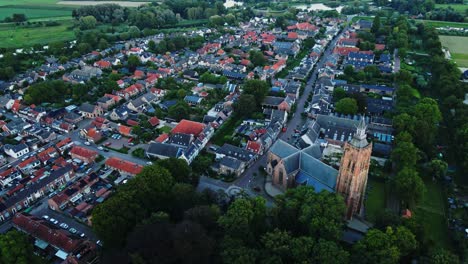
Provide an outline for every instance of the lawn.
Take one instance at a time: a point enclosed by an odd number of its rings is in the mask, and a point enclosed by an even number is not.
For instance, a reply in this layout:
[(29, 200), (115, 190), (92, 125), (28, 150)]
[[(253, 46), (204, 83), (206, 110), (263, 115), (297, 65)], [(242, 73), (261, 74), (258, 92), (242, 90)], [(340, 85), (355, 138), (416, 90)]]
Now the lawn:
[(225, 145), (224, 144), (226, 140), (225, 136), (230, 137), (234, 132), (235, 128), (241, 124), (242, 120), (243, 119), (236, 119), (231, 117), (224, 123), (221, 126), (216, 132), (212, 139), (211, 138), (211, 142), (219, 146)]
[(9, 0), (0, 0), (0, 6), (10, 5), (14, 4), (15, 5), (53, 5), (57, 3), (57, 0), (13, 0), (15, 1)]
[(384, 211), (386, 206), (385, 201), (385, 182), (381, 179), (377, 179), (373, 177), (368, 177), (368, 183), (367, 200), (365, 201), (365, 205), (366, 219), (371, 222), (375, 222), (378, 215)]
[(443, 35), (439, 36), (442, 46), (446, 47), (450, 51), (452, 58), (457, 64), (459, 66), (464, 67), (468, 67), (468, 50), (466, 47), (466, 42), (468, 41), (468, 37), (456, 36), (441, 36)]
[(449, 242), (447, 224), (447, 217), (445, 213), (445, 205), (441, 187), (439, 182), (435, 182), (430, 179), (425, 179), (425, 183), (427, 191), (422, 201), (416, 210), (416, 214), (420, 222), (423, 223), (424, 228), (429, 239), (430, 239), (437, 245), (445, 248), (449, 247)]
[(454, 9), (456, 11), (464, 14), (466, 9), (468, 9), (468, 5), (462, 4), (435, 4), (436, 8), (446, 8), (450, 7)]
[(51, 42), (58, 41), (66, 41), (71, 40), (75, 38), (73, 30), (68, 28), (72, 25), (71, 21), (65, 21), (61, 25), (48, 27), (36, 27), (26, 28), (18, 26), (19, 27), (10, 25), (4, 27), (0, 27), (0, 48), (4, 48), (25, 47), (32, 46), (35, 44), (47, 44)]

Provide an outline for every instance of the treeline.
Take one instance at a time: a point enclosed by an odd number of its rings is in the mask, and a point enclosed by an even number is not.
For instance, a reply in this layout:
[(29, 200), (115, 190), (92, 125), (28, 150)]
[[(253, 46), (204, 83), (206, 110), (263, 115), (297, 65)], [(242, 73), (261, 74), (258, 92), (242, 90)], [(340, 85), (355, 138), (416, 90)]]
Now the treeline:
[(437, 4), (432, 0), (421, 1), (417, 0), (397, 0), (389, 2), (383, 0), (379, 0), (375, 2), (380, 6), (384, 6), (388, 5), (397, 11), (401, 13), (407, 13), (411, 15), (422, 15), (424, 19), (459, 22), (463, 22), (465, 17), (463, 16), (466, 14), (461, 14), (450, 7), (446, 8), (436, 8), (435, 4)]
[[(103, 263), (326, 263), (361, 263), (365, 264), (382, 263), (392, 264), (407, 261), (424, 249), (418, 245), (420, 225), (413, 219), (395, 219), (387, 224), (381, 223), (375, 229), (371, 229), (363, 239), (351, 247), (341, 241), (345, 226), (343, 218), (345, 207), (342, 197), (336, 193), (324, 192), (317, 193), (310, 187), (303, 186), (289, 190), (283, 195), (277, 196), (272, 207), (268, 207), (263, 197), (251, 198), (242, 194), (234, 199), (221, 192), (216, 193), (208, 190), (199, 193), (195, 191), (197, 179), (185, 161), (176, 159), (168, 159), (144, 168), (142, 172), (126, 184), (118, 188), (117, 193), (93, 210), (93, 227), (104, 244)], [(456, 257), (445, 250), (430, 252), (426, 258), (428, 263), (439, 263), (436, 259), (449, 258), (456, 264)]]
[(183, 0), (166, 0), (164, 3), (170, 10), (176, 14), (180, 15), (181, 18), (186, 19), (192, 20), (197, 19), (210, 18), (211, 16), (220, 15), (220, 16), (226, 14), (227, 10), (224, 6), (224, 1), (207, 1), (199, 0), (195, 1)]

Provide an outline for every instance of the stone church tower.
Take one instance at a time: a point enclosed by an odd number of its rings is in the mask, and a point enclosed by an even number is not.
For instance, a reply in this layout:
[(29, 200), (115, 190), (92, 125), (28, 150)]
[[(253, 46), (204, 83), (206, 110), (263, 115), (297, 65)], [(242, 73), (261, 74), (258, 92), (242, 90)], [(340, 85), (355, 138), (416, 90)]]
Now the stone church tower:
[(343, 156), (341, 160), (336, 187), (336, 192), (344, 196), (346, 206), (346, 219), (351, 219), (353, 215), (361, 213), (366, 188), (372, 148), (372, 144), (367, 141), (365, 118), (363, 116), (357, 128), (357, 131), (351, 140), (345, 143)]

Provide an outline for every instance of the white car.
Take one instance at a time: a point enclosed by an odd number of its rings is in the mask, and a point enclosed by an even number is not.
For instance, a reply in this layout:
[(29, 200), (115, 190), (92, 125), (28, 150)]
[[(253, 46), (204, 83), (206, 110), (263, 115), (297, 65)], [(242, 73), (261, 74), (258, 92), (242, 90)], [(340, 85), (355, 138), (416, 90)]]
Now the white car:
[(58, 224), (58, 220), (54, 219), (55, 218), (50, 218), (50, 220), (49, 221), (54, 224)]
[(81, 233), (80, 236), (82, 238), (84, 238), (86, 235), (83, 233)]
[(69, 231), (70, 233), (75, 234), (77, 233), (77, 230), (73, 228), (70, 228)]
[(61, 222), (60, 227), (64, 229), (68, 229), (68, 225), (66, 223), (62, 223)]
[(104, 150), (105, 149), (101, 146), (100, 146), (96, 149), (100, 150)]
[(43, 215), (42, 217), (43, 219), (48, 220), (49, 218), (49, 216), (47, 215)]
[(86, 141), (83, 143), (88, 146), (91, 145), (90, 142)]

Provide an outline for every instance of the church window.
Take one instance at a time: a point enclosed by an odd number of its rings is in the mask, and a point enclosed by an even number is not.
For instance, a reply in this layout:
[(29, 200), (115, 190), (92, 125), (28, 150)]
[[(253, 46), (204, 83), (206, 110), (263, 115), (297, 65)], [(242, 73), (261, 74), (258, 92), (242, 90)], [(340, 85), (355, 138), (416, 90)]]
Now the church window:
[(279, 173), (279, 182), (282, 183), (283, 183), (283, 173), (282, 169)]

